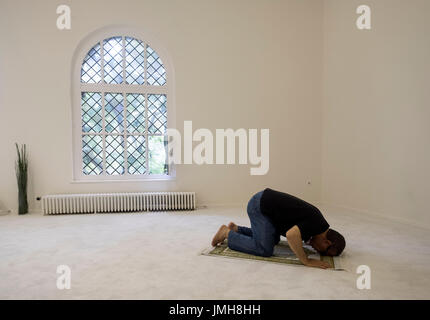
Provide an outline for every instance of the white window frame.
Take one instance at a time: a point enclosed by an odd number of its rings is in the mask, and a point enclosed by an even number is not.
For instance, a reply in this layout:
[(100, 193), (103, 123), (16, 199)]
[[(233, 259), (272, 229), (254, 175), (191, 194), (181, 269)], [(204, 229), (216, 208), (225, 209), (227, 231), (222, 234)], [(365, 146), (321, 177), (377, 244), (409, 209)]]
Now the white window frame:
[[(120, 175), (107, 175), (105, 171), (99, 175), (84, 175), (82, 168), (83, 155), (82, 144), (81, 92), (85, 91), (90, 92), (100, 92), (102, 96), (107, 92), (126, 94), (131, 93), (144, 94), (147, 103), (147, 94), (165, 94), (167, 98), (167, 128), (175, 128), (176, 116), (175, 111), (174, 70), (169, 56), (166, 51), (153, 36), (130, 27), (118, 26), (113, 27), (109, 27), (98, 30), (85, 37), (79, 44), (74, 54), (72, 64), (71, 94), (72, 98), (72, 132), (73, 140), (72, 145), (73, 163), (72, 182), (99, 182), (122, 181), (144, 181), (175, 180), (176, 176), (176, 167), (172, 164), (169, 165), (169, 175), (152, 174), (146, 173), (142, 175), (134, 175), (127, 172), (126, 163), (124, 167), (124, 174)], [(162, 61), (166, 74), (166, 82), (163, 86), (127, 84), (85, 83), (81, 83), (81, 69), (83, 61), (91, 48), (107, 39), (115, 36), (132, 37), (142, 41), (146, 45), (150, 46), (158, 55)], [(146, 140), (146, 153), (148, 153), (148, 140)], [(103, 81), (103, 67), (101, 67), (101, 75)], [(147, 130), (145, 130), (145, 137), (148, 138)], [(145, 161), (149, 161), (147, 155)]]

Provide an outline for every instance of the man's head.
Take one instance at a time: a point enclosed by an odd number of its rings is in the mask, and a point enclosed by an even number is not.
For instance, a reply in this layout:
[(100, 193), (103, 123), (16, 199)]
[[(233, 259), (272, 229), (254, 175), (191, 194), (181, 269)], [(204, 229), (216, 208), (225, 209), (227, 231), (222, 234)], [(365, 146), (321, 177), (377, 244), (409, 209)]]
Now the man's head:
[(332, 229), (328, 229), (328, 230), (311, 238), (310, 242), (309, 242), (311, 246), (321, 254), (331, 256), (337, 256), (341, 254), (344, 249), (346, 244), (343, 236), (338, 232)]

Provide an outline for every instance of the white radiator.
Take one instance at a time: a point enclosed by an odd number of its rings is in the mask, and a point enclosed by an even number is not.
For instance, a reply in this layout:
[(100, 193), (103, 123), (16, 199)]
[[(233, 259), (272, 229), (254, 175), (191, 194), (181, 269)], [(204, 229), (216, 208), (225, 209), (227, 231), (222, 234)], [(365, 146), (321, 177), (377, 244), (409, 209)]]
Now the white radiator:
[(81, 194), (47, 195), (42, 197), (42, 209), (44, 214), (60, 214), (83, 213), (100, 213), (123, 212), (157, 211), (178, 210), (192, 210), (196, 208), (196, 201), (195, 192), (148, 192), (144, 193), (116, 193), (94, 194)]

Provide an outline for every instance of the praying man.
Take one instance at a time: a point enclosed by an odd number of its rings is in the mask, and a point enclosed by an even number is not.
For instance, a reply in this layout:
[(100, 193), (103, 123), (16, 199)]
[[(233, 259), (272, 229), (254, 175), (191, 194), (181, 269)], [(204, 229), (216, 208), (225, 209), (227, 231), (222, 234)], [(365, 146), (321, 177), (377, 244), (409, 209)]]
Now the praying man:
[(212, 246), (216, 246), (226, 239), (230, 249), (258, 256), (270, 257), (273, 253), (275, 245), (279, 243), (281, 235), (286, 237), (290, 247), (300, 261), (306, 266), (326, 269), (330, 267), (327, 262), (308, 258), (303, 248), (303, 242), (309, 244), (322, 255), (337, 256), (341, 254), (345, 247), (345, 239), (340, 233), (332, 229), (323, 216), (319, 209), (303, 200), (286, 193), (267, 188), (252, 196), (247, 205), (247, 212), (250, 220), (251, 228), (237, 225), (231, 221), (228, 226), (222, 225), (212, 239)]

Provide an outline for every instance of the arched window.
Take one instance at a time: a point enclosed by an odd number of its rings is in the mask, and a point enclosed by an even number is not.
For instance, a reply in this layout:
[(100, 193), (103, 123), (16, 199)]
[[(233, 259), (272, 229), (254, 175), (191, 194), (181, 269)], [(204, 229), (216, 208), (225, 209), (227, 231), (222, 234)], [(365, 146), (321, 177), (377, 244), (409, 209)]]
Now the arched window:
[[(122, 34), (106, 37), (96, 43), (92, 43), (91, 49), (87, 50), (83, 60), (81, 56), (78, 88), (79, 99), (75, 99), (74, 150), (75, 156), (74, 175), (76, 180), (113, 180), (158, 178), (169, 177), (170, 171), (167, 162), (167, 145), (166, 132), (168, 125), (170, 93), (166, 67), (163, 60), (154, 48), (143, 39)], [(76, 108), (79, 108), (79, 122), (77, 116)]]

